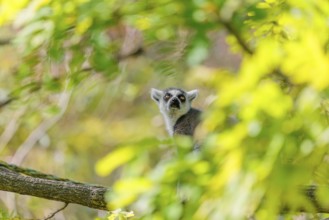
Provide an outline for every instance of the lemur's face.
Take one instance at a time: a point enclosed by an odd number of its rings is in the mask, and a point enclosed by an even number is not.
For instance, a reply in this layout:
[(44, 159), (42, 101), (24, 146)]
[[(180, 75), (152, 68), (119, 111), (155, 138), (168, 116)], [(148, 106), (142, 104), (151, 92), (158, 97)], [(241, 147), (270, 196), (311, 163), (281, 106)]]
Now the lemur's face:
[(152, 89), (151, 91), (151, 95), (152, 99), (156, 101), (158, 104), (161, 112), (164, 113), (175, 114), (182, 115), (187, 113), (191, 107), (191, 101), (197, 97), (198, 91), (194, 90), (187, 92), (183, 90), (175, 88), (167, 88), (169, 89), (162, 90)]

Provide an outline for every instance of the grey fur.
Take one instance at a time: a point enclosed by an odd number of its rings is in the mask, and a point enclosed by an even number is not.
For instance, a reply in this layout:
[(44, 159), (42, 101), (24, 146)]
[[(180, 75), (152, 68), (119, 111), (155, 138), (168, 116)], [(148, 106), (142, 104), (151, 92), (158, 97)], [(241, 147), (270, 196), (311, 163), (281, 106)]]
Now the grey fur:
[[(168, 88), (164, 90), (159, 90), (152, 88), (151, 91), (151, 98), (156, 101), (163, 116), (165, 121), (167, 130), (170, 136), (177, 135), (175, 134), (193, 136), (195, 128), (199, 124), (200, 120), (201, 111), (191, 107), (191, 102), (198, 96), (198, 91), (194, 90), (187, 92), (181, 89), (177, 88)], [(181, 97), (184, 96), (184, 99)]]

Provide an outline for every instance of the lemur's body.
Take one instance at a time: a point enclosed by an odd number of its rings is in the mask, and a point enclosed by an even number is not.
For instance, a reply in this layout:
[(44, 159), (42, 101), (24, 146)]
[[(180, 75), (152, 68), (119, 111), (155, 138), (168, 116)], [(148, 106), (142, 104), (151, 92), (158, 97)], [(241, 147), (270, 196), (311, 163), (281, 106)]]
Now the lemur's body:
[(194, 135), (194, 131), (196, 127), (199, 123), (200, 121), (200, 117), (201, 111), (197, 110), (198, 109), (191, 108), (188, 113), (187, 113), (179, 118), (176, 122), (174, 126), (174, 134), (184, 135), (188, 135), (192, 136)]
[(151, 94), (152, 99), (156, 101), (165, 120), (166, 126), (168, 133), (172, 136), (177, 134), (180, 135), (186, 135), (193, 136), (194, 131), (200, 120), (201, 111), (191, 107), (191, 102), (197, 97), (198, 91), (194, 90), (187, 92), (183, 90), (176, 88), (169, 88), (162, 91), (163, 90), (152, 89)]
[[(170, 136), (179, 135), (184, 135), (193, 136), (194, 131), (200, 120), (201, 111), (191, 107), (191, 102), (197, 97), (198, 91), (194, 90), (187, 92), (181, 89), (175, 88), (170, 88), (163, 90), (151, 89), (151, 95), (152, 99), (156, 101), (162, 114), (164, 118), (167, 130)], [(180, 184), (177, 182), (177, 193), (183, 204), (188, 200), (188, 194), (183, 192), (180, 188)], [(192, 150), (195, 152), (199, 151), (199, 146), (195, 143)]]

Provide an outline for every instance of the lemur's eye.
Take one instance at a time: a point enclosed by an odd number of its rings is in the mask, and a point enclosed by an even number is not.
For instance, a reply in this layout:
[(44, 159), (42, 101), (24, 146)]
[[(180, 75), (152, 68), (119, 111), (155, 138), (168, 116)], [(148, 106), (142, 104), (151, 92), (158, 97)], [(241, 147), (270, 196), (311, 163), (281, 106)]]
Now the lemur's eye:
[(170, 99), (171, 95), (168, 93), (164, 96), (164, 100), (167, 101)]
[(183, 103), (186, 99), (184, 95), (180, 95), (179, 98)]

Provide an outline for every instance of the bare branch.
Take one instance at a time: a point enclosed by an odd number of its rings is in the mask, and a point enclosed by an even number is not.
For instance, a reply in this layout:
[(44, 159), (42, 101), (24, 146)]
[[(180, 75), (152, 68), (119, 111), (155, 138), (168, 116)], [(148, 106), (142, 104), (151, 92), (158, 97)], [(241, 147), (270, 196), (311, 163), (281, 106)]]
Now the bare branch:
[(8, 164), (4, 162), (0, 162), (0, 190), (12, 192), (24, 195), (28, 195), (57, 201), (61, 201), (65, 203), (74, 203), (96, 209), (107, 210), (107, 204), (105, 200), (105, 194), (109, 191), (108, 187), (77, 182), (42, 173), (31, 169), (26, 169), (13, 165)]

